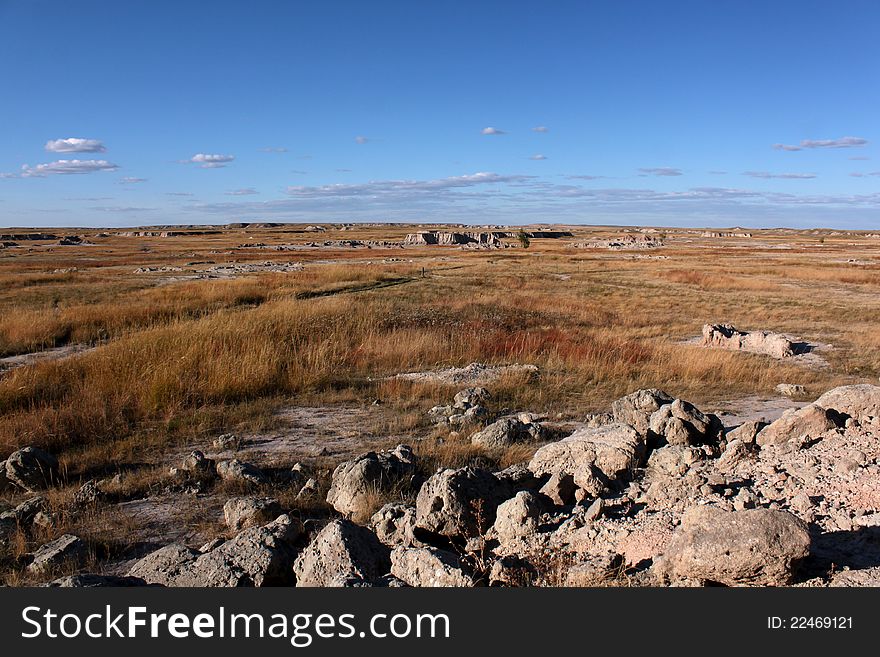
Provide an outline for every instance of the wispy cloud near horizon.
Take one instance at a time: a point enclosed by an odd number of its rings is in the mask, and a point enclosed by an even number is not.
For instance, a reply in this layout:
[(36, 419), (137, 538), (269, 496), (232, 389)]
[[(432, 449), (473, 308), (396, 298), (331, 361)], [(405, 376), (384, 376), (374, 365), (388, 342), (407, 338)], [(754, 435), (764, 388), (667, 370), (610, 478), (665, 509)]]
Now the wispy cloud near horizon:
[(861, 137), (846, 136), (841, 138), (835, 139), (811, 140), (807, 139), (803, 140), (797, 145), (789, 145), (781, 143), (772, 144), (775, 150), (790, 151), (800, 151), (806, 149), (835, 148), (850, 148), (863, 146), (868, 144), (868, 140)]
[(682, 176), (683, 172), (680, 169), (672, 167), (655, 167), (651, 168), (638, 168), (640, 175), (649, 175), (665, 177)]
[(787, 179), (791, 180), (810, 179), (817, 178), (817, 175), (813, 173), (773, 173), (765, 171), (744, 171), (742, 175), (754, 178), (767, 179)]

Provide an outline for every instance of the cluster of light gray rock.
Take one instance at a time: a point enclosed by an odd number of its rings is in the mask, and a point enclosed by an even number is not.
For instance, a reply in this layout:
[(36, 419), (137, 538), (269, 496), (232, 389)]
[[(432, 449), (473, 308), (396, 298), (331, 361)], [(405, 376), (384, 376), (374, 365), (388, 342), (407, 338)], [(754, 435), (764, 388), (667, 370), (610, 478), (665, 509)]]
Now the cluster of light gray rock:
[[(326, 500), (340, 516), (323, 520), (300, 519), (273, 498), (246, 496), (230, 499), (223, 510), (233, 538), (212, 541), (198, 549), (173, 543), (138, 560), (123, 579), (109, 578), (105, 584), (140, 583), (173, 586), (441, 586), (598, 584), (625, 578), (628, 583), (646, 585), (880, 585), (880, 386), (856, 385), (838, 388), (768, 424), (758, 421), (725, 428), (717, 417), (656, 389), (639, 390), (614, 402), (609, 413), (593, 415), (563, 439), (555, 440), (535, 418), (504, 417), (472, 434), (477, 444), (499, 449), (517, 442), (533, 442), (536, 449), (530, 461), (498, 471), (469, 466), (421, 474), (418, 453), (405, 444), (386, 451), (368, 452), (335, 467)], [(253, 467), (234, 460), (215, 463), (195, 452), (183, 464), (187, 473), (261, 482)], [(52, 460), (28, 452), (11, 456), (3, 468), (9, 481), (51, 481)], [(77, 537), (64, 536), (34, 553), (34, 564), (75, 557), (84, 546)], [(465, 412), (489, 402), (489, 392), (473, 387), (457, 395), (451, 410)], [(96, 585), (103, 581), (90, 575), (60, 580), (55, 585)], [(305, 472), (290, 478), (301, 486)]]

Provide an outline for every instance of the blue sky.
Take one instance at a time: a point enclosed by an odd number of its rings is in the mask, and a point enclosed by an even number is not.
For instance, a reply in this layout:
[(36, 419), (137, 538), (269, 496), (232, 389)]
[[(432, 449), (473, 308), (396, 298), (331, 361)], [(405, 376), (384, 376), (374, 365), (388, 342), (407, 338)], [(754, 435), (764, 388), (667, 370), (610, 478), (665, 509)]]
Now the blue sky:
[(0, 226), (130, 225), (248, 221), (439, 221), (506, 224), (542, 222), (722, 226), (812, 226), (880, 229), (880, 2), (867, 1), (565, 2), (264, 1), (228, 2), (0, 0)]

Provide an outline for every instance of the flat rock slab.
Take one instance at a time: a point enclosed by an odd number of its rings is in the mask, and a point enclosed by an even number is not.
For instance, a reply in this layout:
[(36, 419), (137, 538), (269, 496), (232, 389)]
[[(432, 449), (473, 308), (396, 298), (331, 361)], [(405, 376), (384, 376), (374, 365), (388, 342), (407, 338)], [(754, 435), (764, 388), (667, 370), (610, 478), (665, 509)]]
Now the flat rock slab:
[(398, 374), (389, 378), (426, 383), (437, 383), (455, 385), (472, 385), (488, 383), (508, 374), (516, 374), (535, 375), (538, 371), (537, 366), (526, 364), (517, 364), (493, 366), (481, 363), (472, 363), (464, 367), (453, 367), (439, 370), (407, 373)]

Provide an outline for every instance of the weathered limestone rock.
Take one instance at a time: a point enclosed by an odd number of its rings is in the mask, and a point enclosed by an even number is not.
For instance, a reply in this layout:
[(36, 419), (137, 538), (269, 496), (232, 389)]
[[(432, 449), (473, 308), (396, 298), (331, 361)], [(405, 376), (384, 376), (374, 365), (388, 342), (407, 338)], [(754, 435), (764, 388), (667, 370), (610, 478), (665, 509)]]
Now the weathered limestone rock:
[(880, 418), (880, 386), (865, 384), (837, 387), (823, 394), (814, 403), (821, 408), (832, 409), (839, 413), (850, 417), (861, 422), (868, 421), (872, 418)]
[(491, 449), (508, 447), (518, 443), (540, 441), (544, 435), (540, 425), (536, 423), (526, 423), (517, 418), (502, 418), (471, 436), (472, 444)]
[(414, 533), (416, 522), (416, 511), (414, 506), (398, 503), (388, 503), (381, 508), (371, 517), (369, 525), (382, 543), (390, 547), (395, 547), (401, 545), (408, 546), (421, 545)]
[(270, 483), (268, 476), (261, 470), (257, 467), (249, 463), (243, 462), (233, 458), (232, 460), (222, 461), (216, 464), (217, 474), (225, 481), (253, 484), (254, 485), (264, 485)]
[(756, 441), (759, 446), (772, 445), (779, 445), (789, 440), (803, 436), (813, 438), (838, 426), (838, 415), (834, 412), (821, 407), (815, 404), (810, 404), (800, 409), (787, 411), (778, 419), (763, 429), (757, 434)]
[(146, 582), (140, 578), (121, 576), (90, 574), (85, 573), (72, 575), (59, 578), (47, 584), (46, 587), (57, 588), (93, 588), (116, 587), (132, 587), (147, 586)]
[(677, 399), (670, 404), (663, 406), (652, 414), (649, 423), (649, 429), (653, 435), (661, 437), (667, 443), (671, 445), (690, 445), (711, 444), (717, 442), (723, 430), (722, 424), (716, 416), (704, 414), (688, 402)]
[(696, 506), (687, 511), (664, 554), (656, 566), (658, 573), (670, 579), (692, 579), (728, 585), (776, 586), (790, 584), (798, 563), (808, 555), (810, 547), (810, 534), (804, 522), (788, 512), (765, 509), (754, 509), (739, 511), (727, 511), (711, 506)]
[(184, 460), (181, 469), (197, 479), (211, 479), (215, 477), (217, 473), (215, 461), (207, 458), (200, 450), (193, 450)]
[(658, 389), (645, 389), (636, 391), (617, 400), (612, 403), (612, 413), (616, 422), (630, 425), (643, 435), (647, 434), (651, 415), (664, 405), (671, 404), (674, 400), (671, 396)]
[(616, 423), (593, 429), (580, 429), (565, 439), (544, 446), (536, 452), (529, 464), (529, 469), (537, 475), (569, 475), (578, 480), (592, 479), (597, 477), (609, 483), (621, 483), (627, 480), (633, 469), (639, 466), (644, 458), (645, 446), (643, 437), (630, 425)]
[(520, 491), (516, 496), (500, 504), (497, 509), (495, 523), (490, 531), (492, 536), (503, 542), (530, 535), (537, 532), (541, 509), (541, 503), (539, 497), (531, 491)]
[(344, 585), (352, 580), (374, 582), (390, 571), (389, 549), (381, 543), (374, 533), (347, 520), (341, 519), (331, 522), (321, 530), (297, 558), (293, 567), (299, 587), (320, 587)]
[(702, 333), (704, 346), (728, 349), (766, 355), (776, 358), (785, 358), (795, 355), (794, 344), (782, 334), (765, 331), (744, 332), (737, 330), (732, 324), (708, 324), (703, 327)]
[(55, 484), (59, 477), (59, 465), (57, 459), (52, 455), (37, 447), (27, 446), (12, 453), (5, 462), (5, 475), (7, 480), (18, 487), (27, 491), (34, 491), (47, 488)]
[(725, 437), (729, 443), (734, 440), (738, 440), (744, 443), (751, 444), (755, 443), (758, 434), (764, 427), (768, 426), (766, 422), (758, 421), (748, 421), (725, 433)]
[(224, 505), (224, 518), (228, 527), (237, 532), (246, 528), (265, 524), (283, 513), (281, 506), (275, 498), (237, 497), (228, 500)]
[(383, 452), (369, 452), (351, 460), (339, 464), (333, 472), (332, 481), (326, 500), (341, 513), (364, 519), (375, 511), (375, 503), (377, 495), (390, 492), (396, 487), (408, 482), (416, 472), (416, 459), (411, 448), (405, 445), (398, 445), (394, 450)]
[(781, 383), (775, 386), (775, 391), (780, 394), (789, 397), (794, 397), (806, 394), (806, 390), (803, 385), (786, 383)]
[(33, 559), (27, 568), (30, 572), (39, 574), (67, 564), (80, 564), (88, 556), (88, 548), (85, 541), (76, 536), (69, 534), (65, 534), (60, 537), (39, 547), (33, 554)]
[(397, 547), (391, 552), (391, 574), (410, 586), (417, 587), (474, 587), (474, 582), (461, 566), (460, 560), (454, 553), (430, 547), (417, 548)]
[(291, 568), (296, 551), (294, 543), (301, 533), (301, 526), (299, 522), (285, 515), (264, 526), (245, 529), (234, 538), (203, 553), (181, 545), (169, 545), (148, 555), (135, 564), (129, 572), (129, 576), (138, 577), (151, 584), (179, 587), (245, 587), (262, 586), (292, 583)]
[(416, 502), (416, 520), (419, 529), (449, 537), (470, 537), (482, 534), (494, 522), (496, 507), (510, 496), (510, 487), (486, 470), (467, 467), (455, 470), (451, 469), (440, 470), (425, 482), (419, 492)]

